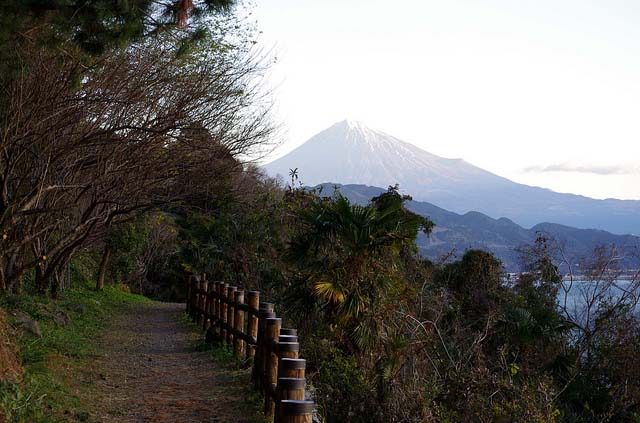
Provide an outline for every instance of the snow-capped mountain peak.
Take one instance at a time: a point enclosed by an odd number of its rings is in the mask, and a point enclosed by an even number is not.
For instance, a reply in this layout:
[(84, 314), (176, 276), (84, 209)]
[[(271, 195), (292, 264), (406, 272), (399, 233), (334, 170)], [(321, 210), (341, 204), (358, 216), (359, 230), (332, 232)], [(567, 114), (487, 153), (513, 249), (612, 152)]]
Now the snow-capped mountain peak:
[(399, 184), (402, 191), (411, 195), (417, 200), (428, 201), (446, 209), (459, 213), (478, 211), (495, 218), (507, 217), (524, 226), (531, 226), (542, 221), (547, 221), (585, 228), (600, 228), (616, 233), (640, 233), (640, 201), (597, 200), (575, 195), (557, 193), (546, 189), (519, 184), (472, 165), (460, 159), (450, 159), (437, 156), (358, 121), (345, 119), (322, 131), (288, 154), (264, 166), (267, 172), (274, 176), (280, 174), (286, 181), (290, 169), (297, 168), (300, 181), (307, 185), (315, 185), (327, 182), (346, 184), (363, 184), (385, 188), (390, 185)]

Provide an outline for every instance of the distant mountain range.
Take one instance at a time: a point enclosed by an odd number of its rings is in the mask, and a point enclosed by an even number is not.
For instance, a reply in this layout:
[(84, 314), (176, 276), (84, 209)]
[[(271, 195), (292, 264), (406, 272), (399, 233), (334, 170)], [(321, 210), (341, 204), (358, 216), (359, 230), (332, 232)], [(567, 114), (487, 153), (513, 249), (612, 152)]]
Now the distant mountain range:
[(460, 159), (448, 159), (437, 156), (387, 134), (367, 127), (357, 122), (342, 121), (316, 135), (295, 150), (265, 166), (268, 173), (274, 176), (280, 174), (286, 179), (290, 169), (297, 168), (301, 181), (307, 185), (316, 185), (325, 182), (335, 182), (343, 184), (362, 184), (381, 187), (399, 184), (402, 191), (412, 195), (415, 200), (426, 201), (460, 214), (476, 211), (495, 219), (497, 225), (515, 225), (511, 220), (529, 229), (540, 222), (551, 222), (578, 228), (596, 228), (619, 234), (640, 234), (640, 201), (607, 199), (599, 200), (571, 194), (562, 194), (543, 188), (519, 184), (472, 165)]
[[(578, 264), (580, 258), (591, 256), (595, 247), (603, 245), (616, 245), (629, 256), (622, 265), (637, 268), (640, 264), (640, 238), (632, 235), (616, 235), (602, 230), (586, 229), (579, 229), (552, 223), (541, 223), (527, 230), (506, 218), (494, 219), (482, 213), (473, 211), (462, 215), (448, 211), (427, 202), (407, 201), (406, 207), (416, 213), (430, 218), (436, 225), (432, 234), (428, 236), (421, 234), (416, 241), (422, 255), (435, 261), (453, 251), (458, 257), (468, 249), (476, 248), (490, 251), (501, 259), (507, 271), (519, 271), (521, 262), (517, 248), (532, 244), (539, 232), (552, 236), (562, 244), (566, 255)], [(322, 195), (328, 196), (333, 194), (335, 187), (353, 203), (366, 205), (370, 199), (382, 193), (385, 189), (363, 185), (343, 185), (326, 183), (322, 185)]]

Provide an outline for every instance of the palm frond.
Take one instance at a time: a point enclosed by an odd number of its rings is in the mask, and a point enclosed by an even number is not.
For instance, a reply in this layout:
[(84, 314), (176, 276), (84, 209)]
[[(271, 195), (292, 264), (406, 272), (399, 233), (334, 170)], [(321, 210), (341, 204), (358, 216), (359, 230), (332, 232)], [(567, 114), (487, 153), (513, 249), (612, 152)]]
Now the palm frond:
[(344, 321), (353, 318), (358, 318), (367, 308), (369, 304), (369, 299), (356, 290), (353, 290), (346, 295), (340, 307), (339, 312)]
[(345, 293), (343, 289), (338, 285), (330, 281), (319, 281), (314, 284), (314, 291), (316, 295), (325, 301), (334, 304), (342, 304), (345, 300)]

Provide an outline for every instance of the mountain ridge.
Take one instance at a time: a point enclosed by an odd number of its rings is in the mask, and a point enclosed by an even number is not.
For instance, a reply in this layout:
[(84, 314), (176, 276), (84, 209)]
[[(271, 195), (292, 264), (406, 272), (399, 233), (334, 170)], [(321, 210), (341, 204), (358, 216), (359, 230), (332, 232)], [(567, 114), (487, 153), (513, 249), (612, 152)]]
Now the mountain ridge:
[(640, 233), (640, 201), (615, 199), (599, 200), (580, 195), (560, 193), (544, 188), (517, 183), (471, 164), (460, 158), (451, 159), (438, 156), (397, 138), (354, 121), (341, 121), (322, 131), (288, 154), (265, 165), (264, 169), (272, 176), (281, 175), (286, 177), (290, 169), (297, 168), (300, 179), (305, 185), (315, 185), (330, 181), (345, 184), (364, 184), (372, 186), (386, 186), (399, 184), (402, 192), (410, 194), (417, 200), (430, 202), (457, 213), (464, 213), (475, 210), (494, 218), (506, 217), (527, 228), (544, 221), (586, 229), (603, 229), (616, 234)]
[[(429, 259), (436, 260), (453, 252), (461, 254), (468, 249), (483, 249), (493, 253), (500, 258), (508, 271), (520, 271), (520, 255), (517, 251), (519, 247), (532, 244), (540, 232), (551, 236), (564, 245), (565, 253), (577, 261), (581, 258), (590, 257), (596, 247), (603, 245), (615, 245), (632, 253), (624, 264), (631, 267), (640, 266), (640, 238), (632, 235), (618, 235), (597, 229), (582, 229), (543, 221), (529, 229), (524, 228), (507, 218), (494, 219), (482, 213), (474, 211), (463, 214), (458, 214), (427, 202), (410, 200), (405, 203), (407, 208), (413, 212), (431, 219), (436, 225), (433, 232), (428, 236), (420, 234), (416, 242), (421, 254)], [(327, 183), (316, 186), (322, 188), (322, 195), (331, 196), (336, 186), (340, 193), (354, 203), (363, 205), (368, 203), (370, 199), (384, 192), (383, 188), (354, 184), (342, 184)]]

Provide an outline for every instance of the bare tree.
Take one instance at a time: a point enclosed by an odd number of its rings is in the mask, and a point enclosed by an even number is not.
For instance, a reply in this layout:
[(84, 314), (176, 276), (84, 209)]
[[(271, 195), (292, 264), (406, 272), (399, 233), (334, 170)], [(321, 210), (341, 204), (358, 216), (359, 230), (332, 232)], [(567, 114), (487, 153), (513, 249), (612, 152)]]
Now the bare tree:
[[(623, 269), (620, 265), (626, 255), (616, 246), (602, 246), (595, 249), (593, 257), (587, 260), (583, 260), (579, 268), (583, 270), (577, 275), (571, 270), (562, 281), (559, 299), (561, 313), (571, 326), (572, 342), (579, 349), (580, 355), (587, 363), (591, 362), (594, 341), (601, 333), (610, 331), (615, 322), (636, 311), (640, 297), (640, 272)], [(571, 269), (572, 265), (571, 259), (560, 249), (559, 253), (564, 267)]]
[(243, 169), (238, 159), (249, 156), (267, 143), (272, 130), (268, 120), (268, 108), (255, 84), (262, 69), (255, 56), (246, 53), (201, 51), (185, 59), (177, 55), (175, 47), (160, 40), (113, 53), (83, 73), (79, 88), (69, 84), (78, 69), (77, 61), (35, 49), (25, 56), (25, 73), (8, 88), (12, 103), (2, 116), (2, 131), (0, 141), (0, 227), (4, 236), (0, 251), (0, 287), (15, 287), (25, 271), (34, 268), (37, 288), (43, 293), (53, 279), (52, 292), (56, 293), (59, 273), (74, 252), (91, 240), (91, 234), (118, 222), (133, 213), (212, 194), (229, 173)]

